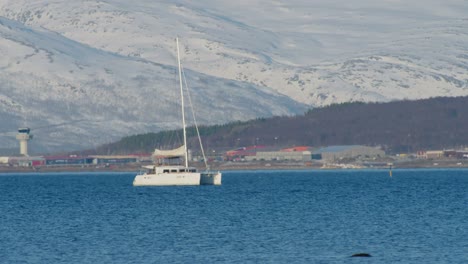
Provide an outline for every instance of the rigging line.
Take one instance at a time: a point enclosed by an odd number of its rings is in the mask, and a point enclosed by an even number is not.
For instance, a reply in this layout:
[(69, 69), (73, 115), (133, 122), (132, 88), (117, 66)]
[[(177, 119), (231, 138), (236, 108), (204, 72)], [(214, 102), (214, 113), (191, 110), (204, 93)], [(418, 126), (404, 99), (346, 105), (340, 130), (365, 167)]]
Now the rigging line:
[(202, 154), (206, 169), (209, 170), (204, 150), (201, 139), (197, 123), (194, 112), (194, 108), (192, 103), (190, 91), (188, 86), (187, 83), (184, 69), (182, 67), (181, 70), (187, 93), (187, 95), (193, 118), (200, 146)]

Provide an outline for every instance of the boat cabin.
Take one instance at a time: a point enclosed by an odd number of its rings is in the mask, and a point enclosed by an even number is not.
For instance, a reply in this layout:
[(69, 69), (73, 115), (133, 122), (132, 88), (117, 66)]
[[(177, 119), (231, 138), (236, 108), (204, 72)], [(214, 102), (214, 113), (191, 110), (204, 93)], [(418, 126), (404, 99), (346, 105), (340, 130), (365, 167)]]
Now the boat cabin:
[(192, 167), (174, 166), (164, 166), (160, 167), (156, 166), (145, 166), (142, 168), (146, 169), (146, 174), (154, 174), (173, 173), (188, 173), (186, 172), (195, 173), (197, 172), (196, 168)]

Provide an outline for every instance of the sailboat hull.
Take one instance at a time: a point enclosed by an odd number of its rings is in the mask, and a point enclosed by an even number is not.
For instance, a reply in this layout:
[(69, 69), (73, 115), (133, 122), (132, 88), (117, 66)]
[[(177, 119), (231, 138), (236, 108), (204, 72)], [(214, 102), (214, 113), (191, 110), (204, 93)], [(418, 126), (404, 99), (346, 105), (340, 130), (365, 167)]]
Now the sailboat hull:
[(133, 186), (183, 186), (200, 185), (201, 173), (163, 173), (161, 174), (148, 174), (136, 175), (133, 182)]
[(203, 185), (221, 185), (222, 174), (219, 172), (202, 172), (201, 175), (200, 184)]

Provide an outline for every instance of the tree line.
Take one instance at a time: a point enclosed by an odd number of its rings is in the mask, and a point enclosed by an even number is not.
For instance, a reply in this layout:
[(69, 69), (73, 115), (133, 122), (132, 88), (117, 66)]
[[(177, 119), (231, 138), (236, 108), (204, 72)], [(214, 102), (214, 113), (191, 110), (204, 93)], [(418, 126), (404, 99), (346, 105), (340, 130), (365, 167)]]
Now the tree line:
[[(269, 118), (259, 118), (247, 121), (238, 121), (225, 124), (199, 127), (200, 133), (205, 149), (230, 149), (244, 146), (259, 145), (282, 147), (305, 145), (315, 147), (321, 147), (335, 145), (357, 145), (380, 146), (389, 153), (402, 153), (433, 149), (458, 148), (468, 145), (468, 97), (438, 97), (428, 99), (409, 101), (409, 100), (384, 103), (372, 103), (354, 102), (330, 105), (325, 107), (311, 109), (302, 115), (292, 116), (277, 116)], [(171, 148), (181, 143), (173, 144), (175, 135), (182, 135), (181, 129), (123, 137), (120, 141), (102, 146), (90, 152), (101, 154), (125, 154), (142, 152), (147, 153), (152, 152), (156, 148)], [(189, 148), (198, 149), (198, 142), (195, 127), (189, 127), (187, 131)]]

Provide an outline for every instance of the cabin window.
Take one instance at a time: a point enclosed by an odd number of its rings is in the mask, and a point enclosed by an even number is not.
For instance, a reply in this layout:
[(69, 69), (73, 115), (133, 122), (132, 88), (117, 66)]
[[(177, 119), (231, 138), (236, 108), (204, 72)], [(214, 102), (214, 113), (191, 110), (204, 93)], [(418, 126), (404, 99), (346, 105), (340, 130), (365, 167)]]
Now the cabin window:
[(191, 169), (188, 171), (192, 172), (196, 172), (196, 170), (195, 169)]
[(172, 173), (176, 173), (178, 171), (176, 169), (172, 169), (171, 171)]
[(163, 173), (169, 173), (169, 171), (170, 170), (167, 169), (163, 170)]

